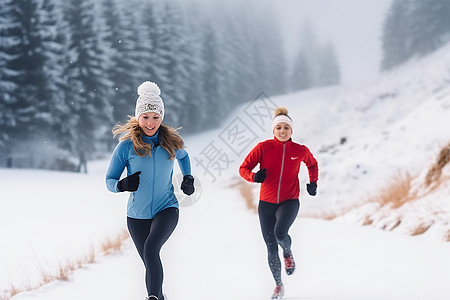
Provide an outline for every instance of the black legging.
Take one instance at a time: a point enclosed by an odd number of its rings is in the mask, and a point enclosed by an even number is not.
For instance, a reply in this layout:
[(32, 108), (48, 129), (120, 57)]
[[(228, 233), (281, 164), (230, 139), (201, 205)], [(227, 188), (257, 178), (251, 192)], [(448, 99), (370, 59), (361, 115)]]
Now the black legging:
[(300, 204), (298, 199), (293, 199), (277, 204), (261, 201), (259, 202), (258, 211), (262, 233), (268, 252), (268, 260), (270, 269), (277, 285), (282, 285), (281, 274), (281, 264), (278, 252), (278, 245), (282, 246), (284, 258), (291, 255), (291, 238), (288, 233), (290, 227), (296, 219), (299, 209)]
[(128, 229), (139, 254), (143, 261), (145, 266), (146, 272), (145, 278), (148, 295), (154, 295), (161, 299), (162, 295), (163, 270), (159, 254), (162, 247), (174, 230), (178, 222), (179, 212), (177, 208), (171, 207), (162, 211), (152, 219), (136, 219), (128, 217), (127, 222)]

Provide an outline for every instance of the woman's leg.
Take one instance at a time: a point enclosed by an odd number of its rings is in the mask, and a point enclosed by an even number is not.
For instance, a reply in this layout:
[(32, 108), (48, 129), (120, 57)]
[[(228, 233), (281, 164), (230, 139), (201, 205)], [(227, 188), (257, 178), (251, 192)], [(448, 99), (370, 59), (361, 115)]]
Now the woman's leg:
[[(146, 270), (146, 283), (148, 295), (154, 295), (161, 299), (162, 293), (163, 271), (159, 253), (161, 248), (173, 232), (178, 222), (179, 212), (177, 208), (167, 208), (159, 213), (155, 218), (146, 222), (138, 222), (143, 220), (139, 220), (128, 218), (128, 227), (139, 254), (143, 260)], [(150, 222), (150, 226), (146, 225)]]
[(280, 259), (278, 253), (278, 246), (277, 241), (275, 235), (275, 230), (276, 218), (275, 213), (278, 205), (276, 204), (260, 201), (258, 208), (258, 213), (263, 237), (267, 247), (268, 255), (268, 261), (270, 269), (277, 286), (283, 285), (281, 277), (281, 264)]
[(300, 205), (298, 198), (284, 202), (279, 205), (275, 213), (276, 221), (274, 232), (277, 243), (282, 247), (283, 251), (283, 256), (287, 257), (291, 255), (291, 246), (292, 242), (291, 238), (288, 233), (289, 229), (297, 217)]
[(178, 222), (179, 212), (177, 208), (167, 208), (159, 213), (153, 220), (148, 238), (147, 239), (144, 246), (144, 261), (146, 268), (146, 278), (148, 293), (150, 295), (156, 295), (160, 300), (162, 297), (163, 270), (160, 258), (160, 250), (164, 244), (173, 232)]
[(130, 234), (137, 250), (142, 260), (144, 261), (143, 253), (144, 247), (144, 245), (150, 231), (150, 227), (153, 220), (151, 219), (136, 219), (128, 217), (127, 218), (127, 226)]

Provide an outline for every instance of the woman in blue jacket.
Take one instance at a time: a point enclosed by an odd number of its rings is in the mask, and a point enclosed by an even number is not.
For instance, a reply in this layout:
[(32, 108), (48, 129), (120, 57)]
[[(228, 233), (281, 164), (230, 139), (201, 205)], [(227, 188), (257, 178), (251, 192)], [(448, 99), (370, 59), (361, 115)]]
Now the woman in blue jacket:
[[(181, 188), (185, 194), (190, 195), (194, 192), (194, 179), (191, 175), (190, 162), (188, 154), (184, 148), (184, 142), (176, 130), (168, 125), (162, 123), (164, 116), (164, 104), (160, 96), (160, 90), (155, 83), (146, 81), (138, 87), (138, 98), (136, 103), (135, 116), (130, 118), (126, 125), (116, 125), (113, 129), (114, 137), (120, 134), (119, 143), (114, 150), (106, 176), (106, 185), (109, 190), (116, 193), (130, 191), (127, 208), (127, 226), (138, 252), (144, 263), (146, 271), (145, 279), (148, 295), (147, 300), (163, 300), (164, 296), (162, 292), (163, 270), (159, 254), (162, 246), (174, 231), (178, 221), (178, 202), (174, 194), (172, 179), (174, 161), (176, 157), (183, 175)], [(121, 175), (126, 167), (127, 177), (120, 179)]]

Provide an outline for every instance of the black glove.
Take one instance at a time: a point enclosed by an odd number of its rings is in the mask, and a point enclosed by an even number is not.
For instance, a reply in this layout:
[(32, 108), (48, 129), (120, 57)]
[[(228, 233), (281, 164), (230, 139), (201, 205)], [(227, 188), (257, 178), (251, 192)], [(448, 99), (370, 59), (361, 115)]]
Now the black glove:
[(120, 180), (117, 185), (117, 189), (121, 192), (128, 191), (133, 192), (137, 190), (139, 185), (140, 179), (139, 175), (141, 174), (141, 171), (138, 171), (131, 175)]
[(306, 184), (308, 193), (312, 196), (315, 196), (317, 192), (317, 184), (316, 182), (312, 182), (308, 184)]
[(184, 175), (183, 180), (181, 184), (181, 190), (187, 195), (189, 195), (193, 194), (195, 190), (194, 185), (194, 177), (190, 175)]
[(254, 182), (263, 183), (266, 177), (266, 168), (265, 168), (261, 170), (260, 170), (256, 173), (253, 175), (253, 180)]

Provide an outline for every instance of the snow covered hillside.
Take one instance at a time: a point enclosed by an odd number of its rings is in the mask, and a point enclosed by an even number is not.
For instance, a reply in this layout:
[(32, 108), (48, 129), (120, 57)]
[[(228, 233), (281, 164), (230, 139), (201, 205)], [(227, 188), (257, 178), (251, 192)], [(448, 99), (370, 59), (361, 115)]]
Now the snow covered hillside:
[[(441, 242), (448, 240), (450, 212), (449, 165), (443, 166), (440, 179), (429, 188), (424, 184), (427, 172), (434, 165), (440, 152), (450, 141), (450, 44), (429, 57), (408, 64), (363, 85), (333, 87), (259, 100), (239, 107), (220, 129), (185, 138), (198, 186), (195, 197), (182, 199), (181, 220), (174, 234), (162, 251), (167, 273), (165, 288), (171, 299), (228, 299), (230, 294), (237, 295), (234, 299), (267, 299), (273, 288), (266, 262), (264, 245), (259, 231), (257, 216), (247, 208), (240, 190), (232, 185), (239, 181), (237, 168), (249, 150), (260, 140), (270, 137), (270, 115), (251, 113), (266, 108), (266, 104), (286, 106), (294, 121), (293, 139), (308, 146), (318, 159), (320, 172), (318, 195), (312, 198), (302, 191), (302, 216), (338, 217), (328, 222), (302, 218), (294, 224), (292, 232), (299, 261), (299, 272), (285, 281), (287, 298), (360, 299), (448, 299), (450, 295), (446, 280), (450, 277), (449, 244)], [(129, 240), (123, 242), (123, 253), (108, 257), (104, 255), (105, 243), (123, 235), (125, 228), (126, 195), (108, 193), (104, 181), (108, 160), (91, 163), (89, 175), (35, 170), (0, 169), (1, 194), (0, 205), (0, 299), (9, 299), (18, 292), (35, 288), (55, 278), (68, 280), (47, 285), (38, 290), (16, 294), (12, 299), (144, 299), (143, 282), (139, 259)], [(411, 174), (411, 187), (407, 190), (413, 197), (398, 207), (373, 201), (380, 191), (398, 182), (396, 177), (405, 172)], [(68, 266), (82, 267), (79, 271), (59, 277)], [(372, 225), (377, 228), (395, 231), (389, 233), (350, 224)], [(248, 188), (256, 201), (258, 187), (255, 183)], [(301, 176), (303, 190), (308, 176), (303, 169)], [(420, 238), (406, 236), (421, 232)], [(243, 137), (239, 132), (252, 133)]]
[[(331, 218), (347, 213), (339, 217), (339, 221), (369, 225), (382, 229), (395, 230), (408, 234), (422, 234), (433, 239), (450, 241), (450, 231), (450, 163), (443, 166), (441, 177), (436, 179), (440, 184), (433, 184), (433, 191), (424, 185), (424, 175), (435, 165), (439, 154), (450, 144), (450, 44), (436, 53), (419, 61), (413, 61), (398, 69), (382, 75), (377, 79), (360, 86), (329, 88), (275, 98), (278, 104), (288, 107), (294, 119), (294, 139), (309, 146), (318, 159), (320, 172), (318, 197), (311, 198), (304, 195), (303, 215)], [(401, 176), (411, 176), (409, 200), (402, 206), (378, 204), (374, 199), (386, 190), (398, 188), (401, 183)]]

